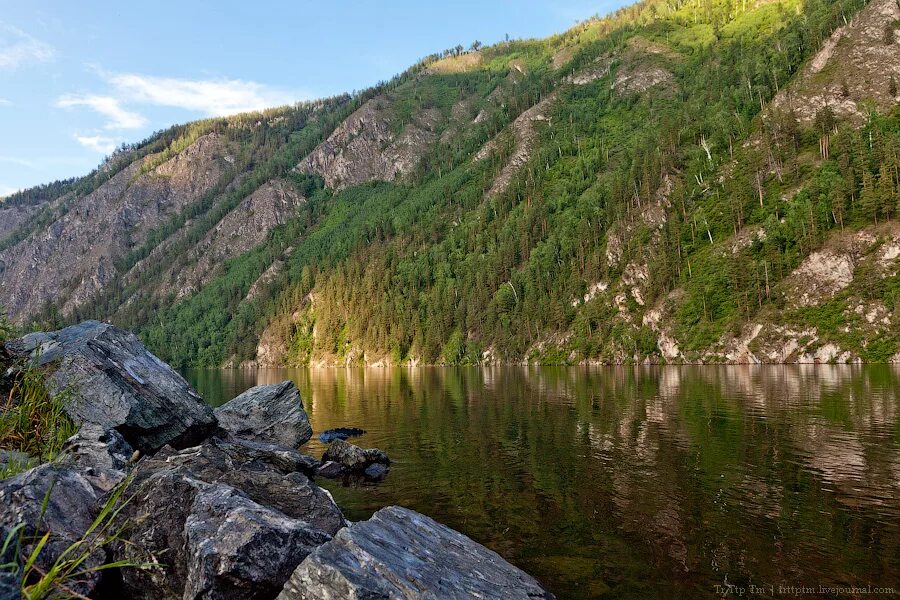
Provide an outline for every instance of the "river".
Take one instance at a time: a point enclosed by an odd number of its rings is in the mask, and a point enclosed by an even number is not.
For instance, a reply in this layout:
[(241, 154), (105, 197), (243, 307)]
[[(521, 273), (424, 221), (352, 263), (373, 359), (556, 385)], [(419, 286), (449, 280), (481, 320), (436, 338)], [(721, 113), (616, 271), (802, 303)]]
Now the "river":
[[(385, 450), (395, 463), (384, 482), (362, 485), (320, 479), (351, 520), (365, 519), (382, 506), (397, 504), (418, 510), (461, 531), (532, 574), (560, 598), (701, 598), (757, 591), (765, 597), (790, 597), (790, 587), (868, 586), (900, 588), (900, 366), (785, 365), (781, 366), (628, 367), (541, 367), (337, 369), (196, 370), (185, 375), (211, 404), (218, 405), (254, 385), (291, 379), (297, 384), (315, 432), (338, 426), (362, 427), (367, 433), (351, 442)], [(325, 448), (315, 436), (303, 449), (318, 457)]]

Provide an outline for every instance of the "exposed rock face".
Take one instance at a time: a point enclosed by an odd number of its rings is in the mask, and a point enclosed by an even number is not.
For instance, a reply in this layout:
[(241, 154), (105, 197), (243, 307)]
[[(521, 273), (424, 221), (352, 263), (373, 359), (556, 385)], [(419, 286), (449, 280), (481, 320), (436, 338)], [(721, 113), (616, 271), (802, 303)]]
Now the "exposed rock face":
[(332, 540), (313, 551), (294, 572), (278, 600), (321, 600), (341, 598), (468, 599), (472, 598), (509, 599), (554, 598), (535, 579), (505, 561), (500, 556), (459, 533), (421, 514), (399, 507), (389, 507), (379, 511), (368, 521), (357, 523), (340, 531)]
[(808, 123), (814, 120), (817, 112), (827, 106), (837, 115), (862, 121), (866, 112), (864, 101), (874, 102), (879, 109), (887, 109), (896, 103), (896, 98), (889, 97), (890, 78), (900, 79), (900, 43), (886, 44), (884, 40), (885, 27), (900, 19), (900, 8), (894, 0), (872, 0), (855, 15), (849, 23), (835, 30), (816, 55), (792, 81), (790, 85), (777, 94), (771, 108), (793, 110), (799, 120)]
[[(175, 257), (176, 262), (163, 278), (166, 284), (157, 288), (156, 295), (161, 298), (172, 292), (179, 298), (195, 293), (210, 281), (220, 270), (225, 261), (240, 255), (265, 241), (271, 231), (294, 215), (299, 205), (306, 201), (288, 181), (275, 179), (262, 185), (230, 212), (194, 246), (185, 255)], [(151, 255), (145, 263), (128, 275), (140, 275), (144, 266), (152, 266), (164, 257)]]
[(0, 241), (11, 235), (31, 217), (40, 208), (33, 206), (13, 206), (5, 207), (0, 203)]
[(329, 540), (331, 536), (322, 531), (310, 527), (303, 521), (291, 518), (277, 511), (261, 506), (234, 489), (223, 485), (205, 486), (196, 496), (184, 526), (188, 566), (188, 576), (183, 598), (194, 598), (248, 600), (272, 598), (277, 594), (298, 564), (317, 546)]
[(312, 435), (312, 430), (297, 389), (293, 382), (285, 381), (279, 384), (255, 386), (214, 411), (221, 426), (235, 436), (269, 442), (274, 442), (290, 447), (297, 447), (309, 440)]
[(352, 471), (363, 471), (372, 464), (390, 465), (390, 461), (387, 455), (383, 451), (376, 449), (363, 449), (341, 439), (336, 439), (330, 445), (324, 454), (322, 458), (323, 463), (330, 461), (339, 464)]
[(396, 134), (385, 110), (392, 103), (388, 94), (382, 94), (368, 101), (349, 117), (321, 144), (297, 166), (299, 171), (321, 175), (330, 188), (337, 190), (371, 181), (390, 181), (413, 170), (437, 137), (437, 126), (441, 116), (437, 111), (425, 111), (404, 127), (400, 133)]
[[(145, 570), (130, 569), (123, 572), (125, 591), (141, 598), (168, 598), (172, 597), (211, 598), (271, 597), (311, 547), (328, 539), (347, 523), (329, 494), (292, 467), (306, 467), (293, 451), (259, 443), (213, 438), (198, 447), (177, 451), (167, 448), (138, 463), (130, 492), (134, 497), (121, 516), (134, 524), (128, 531), (125, 543), (116, 549), (116, 557), (142, 563), (158, 561), (162, 566)], [(265, 596), (243, 595), (252, 590)]]
[(225, 144), (218, 134), (211, 133), (197, 139), (193, 144), (170, 160), (146, 173), (141, 173), (142, 165), (153, 157), (133, 163), (88, 195), (72, 199), (67, 212), (45, 228), (35, 232), (19, 243), (0, 252), (0, 271), (5, 283), (0, 290), (0, 302), (17, 322), (23, 322), (33, 316), (49, 301), (66, 314), (95, 296), (117, 276), (114, 261), (132, 247), (143, 242), (153, 229), (213, 188), (226, 172)]
[(142, 451), (152, 451), (167, 444), (182, 447), (198, 442), (217, 430), (217, 424), (211, 409), (179, 374), (146, 350), (138, 338), (130, 333), (96, 321), (87, 322), (50, 333), (34, 333), (7, 344), (7, 349), (17, 355), (30, 357), (35, 363), (48, 369), (47, 386), (52, 395), (64, 394), (65, 411), (79, 424), (92, 423), (117, 430), (131, 446)]

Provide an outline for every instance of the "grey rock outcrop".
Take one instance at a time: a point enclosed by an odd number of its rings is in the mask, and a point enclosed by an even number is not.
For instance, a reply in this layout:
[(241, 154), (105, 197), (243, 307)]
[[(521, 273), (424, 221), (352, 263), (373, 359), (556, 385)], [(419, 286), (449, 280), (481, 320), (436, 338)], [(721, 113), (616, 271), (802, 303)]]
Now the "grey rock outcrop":
[(267, 442), (273, 442), (289, 447), (296, 448), (310, 439), (312, 432), (308, 417), (303, 407), (299, 392), (293, 382), (285, 381), (278, 384), (255, 386), (214, 411), (221, 427), (235, 436)]
[(183, 598), (251, 600), (274, 598), (298, 564), (316, 547), (329, 540), (332, 536), (309, 526), (306, 522), (288, 517), (278, 511), (261, 506), (234, 489), (223, 485), (212, 485), (204, 488), (196, 495), (184, 527), (187, 555), (187, 580)]
[(343, 440), (338, 439), (333, 441), (323, 455), (322, 459), (323, 465), (330, 461), (338, 464), (350, 471), (364, 471), (373, 464), (389, 465), (390, 461), (386, 453), (377, 449), (364, 449)]
[(7, 350), (16, 355), (30, 357), (37, 365), (48, 368), (47, 387), (52, 395), (63, 394), (66, 413), (78, 424), (92, 423), (117, 430), (131, 446), (143, 452), (155, 450), (167, 444), (177, 447), (184, 447), (195, 444), (217, 431), (217, 423), (211, 409), (179, 374), (148, 351), (136, 336), (113, 326), (95, 321), (86, 322), (51, 333), (34, 333), (6, 344)]
[(421, 514), (399, 507), (389, 507), (379, 511), (368, 521), (360, 522), (342, 530), (330, 541), (318, 547), (296, 568), (277, 600), (329, 600), (337, 598), (425, 600), (446, 600), (480, 598), (499, 600), (553, 598), (535, 579), (507, 562), (497, 554), (463, 535)]
[[(125, 536), (125, 543), (115, 549), (115, 557), (138, 563), (159, 562), (160, 566), (149, 569), (127, 569), (122, 572), (124, 591), (142, 598), (166, 598), (181, 596), (186, 586), (192, 592), (184, 598), (241, 598), (239, 591), (262, 586), (257, 580), (261, 573), (284, 574), (283, 580), (267, 579), (280, 587), (291, 570), (286, 566), (292, 559), (296, 565), (312, 545), (325, 541), (347, 524), (327, 490), (321, 489), (299, 470), (312, 468), (299, 454), (286, 448), (242, 440), (211, 438), (199, 446), (178, 451), (168, 447), (137, 463), (130, 493), (134, 496), (121, 515), (132, 524)], [(291, 556), (281, 555), (288, 547), (292, 548)], [(212, 519), (206, 526), (201, 522), (208, 517)], [(279, 550), (278, 543), (289, 544)]]

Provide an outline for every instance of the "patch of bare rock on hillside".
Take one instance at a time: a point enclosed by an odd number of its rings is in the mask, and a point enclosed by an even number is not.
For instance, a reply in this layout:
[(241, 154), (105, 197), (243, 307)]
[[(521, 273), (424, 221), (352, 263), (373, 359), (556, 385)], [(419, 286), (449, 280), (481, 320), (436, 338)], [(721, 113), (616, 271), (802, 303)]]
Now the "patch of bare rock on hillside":
[(48, 302), (60, 307), (64, 315), (91, 299), (117, 276), (114, 260), (145, 240), (151, 231), (215, 186), (226, 171), (226, 149), (219, 135), (211, 133), (201, 137), (181, 153), (145, 174), (141, 168), (153, 156), (131, 164), (90, 194), (72, 200), (68, 212), (44, 229), (33, 233), (17, 244), (0, 252), (0, 271), (5, 283), (0, 290), (0, 302), (17, 322), (22, 322), (35, 315)]
[(436, 109), (422, 111), (397, 134), (390, 117), (390, 99), (388, 95), (382, 94), (368, 101), (337, 127), (329, 137), (298, 164), (297, 169), (302, 172), (315, 173), (323, 177), (327, 186), (336, 190), (372, 181), (392, 181), (412, 171), (437, 138), (441, 115)]
[(190, 295), (209, 282), (223, 263), (250, 250), (265, 241), (271, 231), (291, 218), (299, 206), (306, 201), (288, 181), (277, 179), (264, 184), (244, 200), (228, 214), (174, 265), (165, 281), (171, 282), (159, 287), (158, 295), (163, 296), (174, 290), (178, 299)]
[(885, 42), (885, 27), (900, 19), (900, 7), (895, 0), (873, 0), (860, 10), (849, 23), (836, 30), (791, 84), (777, 95), (772, 104), (773, 108), (792, 109), (801, 122), (811, 122), (822, 108), (829, 107), (839, 116), (861, 119), (864, 113), (863, 101), (873, 101), (881, 110), (893, 106), (897, 99), (889, 97), (890, 79), (900, 80), (900, 35), (891, 43)]

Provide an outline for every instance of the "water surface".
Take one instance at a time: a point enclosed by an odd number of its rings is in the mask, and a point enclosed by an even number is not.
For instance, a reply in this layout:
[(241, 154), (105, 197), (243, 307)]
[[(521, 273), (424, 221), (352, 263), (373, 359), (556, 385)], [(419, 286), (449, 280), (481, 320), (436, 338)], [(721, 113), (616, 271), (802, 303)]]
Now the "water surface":
[[(536, 577), (560, 598), (703, 598), (763, 590), (761, 596), (796, 597), (778, 586), (868, 586), (900, 590), (900, 368), (885, 366), (788, 366), (569, 368), (517, 367), (191, 371), (187, 377), (212, 404), (220, 404), (255, 384), (295, 380), (316, 433), (336, 426), (356, 426), (368, 431), (353, 443), (385, 449), (395, 462), (386, 480), (376, 485), (347, 485), (322, 479), (350, 520), (364, 519), (383, 506), (396, 503), (423, 512), (485, 544)], [(317, 457), (325, 449), (315, 436), (304, 449)]]

